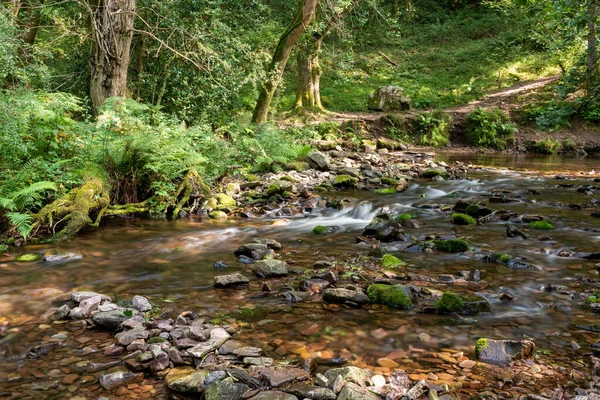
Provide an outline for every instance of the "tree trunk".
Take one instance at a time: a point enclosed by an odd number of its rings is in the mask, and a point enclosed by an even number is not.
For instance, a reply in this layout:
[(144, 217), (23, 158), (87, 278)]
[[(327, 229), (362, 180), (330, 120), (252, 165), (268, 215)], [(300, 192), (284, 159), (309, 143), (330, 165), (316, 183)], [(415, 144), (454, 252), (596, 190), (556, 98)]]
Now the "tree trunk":
[(399, 0), (393, 0), (392, 3), (392, 13), (391, 13), (393, 18), (397, 18), (399, 15)]
[(313, 111), (324, 111), (321, 101), (320, 92), (320, 79), (322, 74), (322, 70), (319, 63), (319, 55), (321, 47), (321, 40), (313, 41), (312, 38), (306, 49), (298, 52), (297, 60), (298, 68), (298, 83), (295, 108)]
[(17, 21), (20, 31), (19, 36), (23, 44), (19, 49), (18, 56), (23, 66), (30, 64), (32, 55), (33, 48), (38, 30), (41, 14), (41, 8), (43, 1), (24, 1), (19, 4), (18, 11)]
[(598, 62), (597, 41), (597, 34), (598, 0), (589, 0), (588, 9), (588, 33), (587, 64), (587, 71), (588, 84), (591, 84), (597, 75)]
[(296, 17), (288, 29), (281, 37), (267, 71), (268, 78), (264, 85), (260, 88), (258, 100), (251, 120), (255, 123), (263, 123), (267, 121), (269, 108), (276, 89), (280, 82), (283, 75), (288, 58), (293, 47), (313, 18), (318, 0), (301, 0), (299, 9), (297, 13)]
[(123, 97), (127, 95), (127, 73), (130, 61), (130, 52), (136, 8), (136, 0), (96, 0), (93, 10), (92, 21), (92, 42), (90, 94), (93, 114), (97, 115), (99, 108), (103, 105), (106, 98), (114, 96)]

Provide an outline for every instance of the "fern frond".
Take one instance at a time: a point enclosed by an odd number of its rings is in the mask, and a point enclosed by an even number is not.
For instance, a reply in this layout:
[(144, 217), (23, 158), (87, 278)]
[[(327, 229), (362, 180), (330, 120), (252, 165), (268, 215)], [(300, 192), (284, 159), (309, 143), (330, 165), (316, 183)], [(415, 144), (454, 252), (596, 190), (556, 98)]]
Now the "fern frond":
[(21, 210), (27, 207), (35, 204), (41, 197), (41, 193), (49, 190), (56, 191), (57, 187), (54, 182), (44, 181), (34, 183), (27, 187), (9, 195), (14, 203), (16, 209)]
[(26, 239), (31, 232), (32, 228), (32, 219), (31, 215), (22, 213), (14, 212), (7, 212), (6, 215), (10, 222), (17, 230), (22, 237)]

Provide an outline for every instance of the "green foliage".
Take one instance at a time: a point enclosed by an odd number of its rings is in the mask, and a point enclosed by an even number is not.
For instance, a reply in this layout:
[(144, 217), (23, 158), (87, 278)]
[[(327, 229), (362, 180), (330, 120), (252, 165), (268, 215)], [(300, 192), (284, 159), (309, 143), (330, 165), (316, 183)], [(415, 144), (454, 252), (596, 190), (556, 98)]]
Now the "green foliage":
[(450, 129), (452, 126), (452, 117), (444, 111), (437, 110), (419, 114), (419, 131), (421, 136), (419, 140), (419, 144), (436, 148), (448, 146), (450, 142)]
[(509, 261), (513, 259), (513, 257), (511, 255), (507, 254), (493, 253), (491, 257), (492, 261), (493, 262), (497, 262), (501, 264), (505, 264), (506, 265)]
[(338, 175), (334, 178), (333, 183), (332, 183), (334, 187), (341, 188), (352, 188), (356, 186), (358, 182), (358, 179), (349, 175)]
[(528, 224), (529, 228), (539, 230), (554, 230), (555, 228), (553, 224), (546, 220), (541, 220), (543, 221), (535, 221), (531, 222)]
[(341, 123), (333, 121), (329, 121), (327, 122), (321, 122), (316, 125), (316, 130), (322, 139), (327, 140), (334, 140), (339, 137), (340, 133)]
[(7, 193), (3, 193), (4, 188), (0, 189), (0, 216), (4, 214), (10, 223), (24, 239), (27, 239), (32, 229), (32, 216), (26, 212), (41, 208), (44, 197), (48, 192), (57, 190), (56, 183), (43, 181), (34, 183), (23, 189), (16, 191)]
[(517, 129), (514, 123), (510, 122), (510, 117), (500, 109), (485, 110), (480, 107), (478, 107), (467, 116), (467, 140), (468, 144), (480, 147), (486, 147), (499, 149), (503, 149), (510, 145), (514, 142), (514, 135)]
[(405, 266), (406, 264), (405, 262), (394, 256), (390, 254), (385, 254), (381, 259), (381, 266), (385, 268), (391, 268)]
[(535, 143), (534, 147), (536, 152), (546, 154), (555, 154), (561, 151), (563, 147), (561, 142), (557, 140), (548, 137), (543, 139), (542, 139)]
[(379, 194), (387, 195), (392, 194), (396, 194), (398, 193), (396, 189), (394, 188), (382, 188), (374, 191), (374, 193)]
[(412, 307), (412, 301), (410, 295), (410, 290), (406, 286), (400, 285), (373, 284), (367, 288), (367, 294), (372, 303), (382, 304), (401, 309), (408, 309)]
[(463, 300), (461, 296), (451, 291), (446, 291), (440, 298), (436, 303), (436, 308), (437, 312), (442, 313), (447, 313), (460, 312), (464, 311), (465, 305)]
[(477, 223), (477, 221), (472, 217), (468, 215), (460, 213), (453, 213), (451, 218), (451, 222), (457, 225), (472, 225)]
[(446, 252), (463, 252), (467, 251), (472, 250), (472, 246), (466, 241), (462, 239), (447, 239), (445, 240), (434, 240), (433, 242), (438, 250)]
[(573, 139), (569, 138), (564, 138), (561, 144), (564, 151), (569, 152), (575, 151), (577, 148), (577, 144)]

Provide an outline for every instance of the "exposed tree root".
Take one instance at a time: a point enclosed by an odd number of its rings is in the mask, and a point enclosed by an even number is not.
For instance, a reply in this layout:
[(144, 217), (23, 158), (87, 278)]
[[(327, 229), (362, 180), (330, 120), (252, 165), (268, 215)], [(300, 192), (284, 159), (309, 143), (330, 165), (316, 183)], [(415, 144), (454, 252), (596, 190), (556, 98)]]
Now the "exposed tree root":
[(189, 213), (193, 213), (200, 205), (200, 201), (204, 201), (212, 197), (210, 187), (203, 182), (202, 178), (196, 170), (190, 170), (186, 175), (175, 194), (176, 204), (171, 215), (176, 218), (183, 209), (184, 206), (192, 200), (192, 203), (186, 211)]

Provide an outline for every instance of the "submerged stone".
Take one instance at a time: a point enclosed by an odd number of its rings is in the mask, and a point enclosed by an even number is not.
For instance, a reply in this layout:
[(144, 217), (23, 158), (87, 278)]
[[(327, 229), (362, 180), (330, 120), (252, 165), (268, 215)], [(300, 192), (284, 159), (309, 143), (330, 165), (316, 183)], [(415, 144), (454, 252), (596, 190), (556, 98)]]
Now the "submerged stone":
[(323, 300), (329, 303), (348, 303), (352, 304), (361, 305), (368, 304), (369, 300), (368, 296), (361, 291), (357, 290), (351, 290), (343, 288), (329, 288), (324, 290), (322, 296)]
[(248, 386), (242, 383), (234, 383), (228, 379), (223, 380), (219, 380), (207, 386), (205, 390), (204, 399), (207, 400), (241, 400), (244, 394), (249, 388)]
[(396, 285), (374, 284), (368, 287), (367, 294), (372, 303), (382, 304), (397, 308), (408, 309), (412, 307), (411, 292), (409, 288), (403, 285)]
[(472, 246), (466, 241), (462, 239), (447, 239), (445, 240), (434, 240), (433, 242), (438, 250), (446, 252), (463, 252), (467, 251), (472, 250)]
[(249, 279), (240, 273), (235, 274), (216, 276), (214, 279), (216, 287), (222, 287), (243, 286), (247, 286), (249, 282)]
[(120, 371), (100, 376), (99, 382), (102, 387), (107, 390), (111, 390), (115, 389), (120, 386), (126, 385), (132, 383), (141, 381), (145, 378), (143, 373), (135, 373), (127, 371)]
[(167, 386), (172, 390), (185, 393), (202, 393), (204, 390), (204, 385), (205, 379), (209, 372), (204, 370), (197, 370), (191, 367), (180, 367), (171, 369), (165, 379)]
[(284, 276), (288, 274), (288, 266), (285, 262), (278, 260), (269, 259), (267, 260), (260, 260), (253, 264), (253, 271), (256, 275), (264, 277), (271, 277)]
[(71, 252), (63, 250), (57, 249), (53, 249), (45, 252), (42, 258), (44, 261), (51, 262), (56, 262), (68, 260), (74, 260), (83, 258), (82, 252)]
[(477, 359), (483, 362), (500, 365), (508, 365), (512, 360), (528, 358), (532, 354), (536, 346), (533, 342), (525, 340), (521, 341), (505, 340), (497, 340), (482, 338), (476, 342), (475, 352)]

